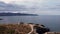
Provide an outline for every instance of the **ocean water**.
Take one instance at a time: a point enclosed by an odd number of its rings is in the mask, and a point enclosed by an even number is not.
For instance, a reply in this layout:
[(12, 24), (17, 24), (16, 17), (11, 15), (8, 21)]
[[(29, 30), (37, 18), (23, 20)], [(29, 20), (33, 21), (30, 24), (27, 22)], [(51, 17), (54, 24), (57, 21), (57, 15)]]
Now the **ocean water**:
[(33, 23), (42, 24), (49, 28), (50, 28), (51, 31), (56, 32), (60, 32), (60, 15), (42, 15), (38, 16), (0, 16), (1, 19), (4, 19), (2, 20), (0, 20), (0, 24), (7, 24), (11, 23), (14, 24), (20, 22), (29, 23)]

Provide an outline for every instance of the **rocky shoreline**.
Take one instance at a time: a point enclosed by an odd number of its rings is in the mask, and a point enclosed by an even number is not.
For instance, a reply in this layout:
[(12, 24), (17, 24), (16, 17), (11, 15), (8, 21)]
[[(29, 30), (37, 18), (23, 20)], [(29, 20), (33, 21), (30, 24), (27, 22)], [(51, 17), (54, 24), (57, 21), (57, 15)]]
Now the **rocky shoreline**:
[(45, 27), (44, 25), (37, 24), (29, 23), (25, 23), (21, 22), (17, 24), (6, 24), (2, 25), (4, 24), (0, 25), (0, 34), (43, 34), (50, 31), (50, 29)]

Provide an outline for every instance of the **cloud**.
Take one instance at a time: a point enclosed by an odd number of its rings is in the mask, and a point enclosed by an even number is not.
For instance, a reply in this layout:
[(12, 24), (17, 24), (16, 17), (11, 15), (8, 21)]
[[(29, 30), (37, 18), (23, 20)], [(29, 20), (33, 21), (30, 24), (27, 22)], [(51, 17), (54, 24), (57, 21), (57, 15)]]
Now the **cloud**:
[(20, 10), (25, 9), (25, 6), (23, 5), (17, 6), (19, 5), (11, 4), (7, 4), (3, 2), (0, 2), (0, 11), (22, 11)]
[(60, 0), (26, 0), (24, 1), (22, 0), (22, 2), (18, 1), (20, 2), (16, 2), (16, 4), (20, 5), (24, 5), (28, 7), (30, 11), (30, 8), (34, 7), (36, 12), (37, 10), (40, 11), (60, 11)]
[[(0, 0), (3, 1), (3, 2), (0, 2), (0, 12), (2, 10), (5, 11), (6, 9), (7, 11), (9, 10), (10, 11), (24, 12), (24, 13), (37, 13), (37, 14), (41, 14), (41, 15), (60, 15), (60, 0), (15, 0), (15, 1), (14, 0), (9, 0), (9, 1), (7, 0), (5, 1), (5, 0)], [(4, 2), (6, 2), (4, 3)], [(7, 1), (8, 1), (8, 2)], [(7, 3), (6, 3), (7, 2)]]

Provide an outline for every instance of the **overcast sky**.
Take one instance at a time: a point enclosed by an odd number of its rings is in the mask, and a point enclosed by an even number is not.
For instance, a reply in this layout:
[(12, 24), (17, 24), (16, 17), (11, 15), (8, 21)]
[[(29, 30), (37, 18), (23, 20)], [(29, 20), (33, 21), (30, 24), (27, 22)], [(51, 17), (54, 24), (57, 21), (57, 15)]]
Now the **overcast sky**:
[[(36, 13), (41, 15), (60, 15), (60, 0), (0, 0), (0, 12), (8, 12), (9, 11), (10, 12)], [(7, 10), (9, 10), (7, 11)], [(11, 10), (11, 11), (10, 10)]]

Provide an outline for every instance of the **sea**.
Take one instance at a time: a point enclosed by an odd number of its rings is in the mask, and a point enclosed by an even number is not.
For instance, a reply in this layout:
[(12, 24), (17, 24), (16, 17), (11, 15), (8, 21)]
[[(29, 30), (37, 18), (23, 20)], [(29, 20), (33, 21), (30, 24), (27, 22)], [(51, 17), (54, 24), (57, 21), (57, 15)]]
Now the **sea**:
[(22, 22), (26, 23), (30, 23), (41, 24), (45, 25), (45, 27), (50, 29), (52, 33), (53, 32), (60, 32), (60, 15), (41, 15), (37, 16), (0, 16), (0, 19), (3, 19), (1, 20), (0, 21), (0, 24), (14, 24)]

